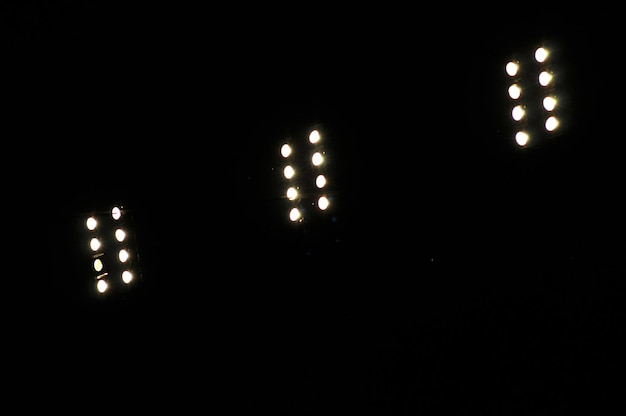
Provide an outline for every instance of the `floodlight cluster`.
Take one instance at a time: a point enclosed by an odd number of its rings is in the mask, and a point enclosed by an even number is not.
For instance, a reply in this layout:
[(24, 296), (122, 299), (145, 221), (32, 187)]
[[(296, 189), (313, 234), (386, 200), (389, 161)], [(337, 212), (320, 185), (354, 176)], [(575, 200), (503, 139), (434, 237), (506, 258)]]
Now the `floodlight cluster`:
[(555, 79), (550, 50), (543, 45), (535, 49), (533, 59), (522, 60), (516, 59), (510, 60), (505, 66), (505, 70), (510, 80), (507, 92), (512, 103), (511, 118), (516, 127), (514, 135), (516, 143), (522, 147), (529, 145), (536, 137), (543, 134), (538, 132), (543, 130), (544, 134), (551, 134), (559, 129), (560, 121), (558, 114), (558, 99), (556, 94)]
[(326, 172), (327, 163), (324, 142), (321, 132), (317, 129), (313, 129), (308, 132), (308, 139), (304, 149), (300, 149), (297, 143), (286, 142), (281, 145), (280, 152), (284, 162), (282, 173), (286, 183), (285, 197), (289, 202), (289, 208), (288, 217), (291, 222), (304, 222), (308, 206), (314, 206), (319, 211), (326, 211), (330, 205), (330, 199), (326, 192), (328, 184), (328, 178)]
[(104, 214), (94, 214), (87, 217), (85, 223), (89, 236), (89, 247), (91, 251), (91, 268), (97, 292), (103, 294), (109, 292), (111, 288), (127, 286), (133, 283), (138, 272), (138, 263), (136, 247), (133, 240), (132, 221), (130, 221), (129, 214), (120, 206), (115, 206)]

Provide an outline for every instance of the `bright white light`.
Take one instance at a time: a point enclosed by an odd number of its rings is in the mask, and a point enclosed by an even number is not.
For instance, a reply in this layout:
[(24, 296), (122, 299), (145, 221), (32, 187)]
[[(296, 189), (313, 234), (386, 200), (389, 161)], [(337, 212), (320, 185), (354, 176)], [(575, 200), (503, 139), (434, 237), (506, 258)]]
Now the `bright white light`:
[(314, 166), (319, 166), (323, 163), (324, 159), (322, 154), (319, 152), (315, 152), (312, 156), (311, 160)]
[(323, 196), (318, 199), (318, 206), (321, 210), (325, 210), (327, 209), (329, 205), (329, 201), (327, 197)]
[(516, 105), (512, 110), (512, 116), (515, 121), (519, 121), (524, 117), (525, 113), (524, 107), (520, 105)]
[(553, 116), (551, 116), (547, 118), (545, 122), (545, 126), (546, 130), (551, 131), (553, 131), (559, 126), (559, 122), (557, 118)]
[(129, 254), (127, 250), (123, 249), (119, 251), (118, 256), (119, 260), (123, 263), (124, 263), (128, 260), (129, 256)]
[(542, 71), (539, 75), (538, 79), (541, 86), (546, 86), (550, 84), (553, 78), (553, 75), (547, 71)]
[(121, 211), (119, 207), (114, 207), (111, 211), (112, 218), (115, 220), (119, 220), (121, 217)]
[(86, 221), (86, 225), (89, 230), (94, 230), (97, 226), (97, 220), (93, 217), (88, 217)]
[(94, 252), (98, 250), (100, 250), (99, 249), (101, 245), (100, 240), (96, 238), (95, 237), (90, 240), (90, 247)]
[(325, 176), (321, 174), (316, 177), (316, 181), (315, 182), (317, 187), (321, 189), (322, 188), (326, 185), (327, 181)]
[(122, 281), (127, 284), (129, 284), (133, 279), (133, 275), (130, 271), (126, 270), (122, 273)]
[(118, 242), (121, 242), (125, 240), (126, 234), (122, 229), (117, 229), (115, 232), (115, 237)]
[(287, 190), (286, 195), (288, 199), (293, 201), (294, 200), (298, 197), (298, 192), (296, 188), (294, 187), (289, 187)]
[(94, 270), (98, 272), (102, 271), (102, 270), (104, 266), (102, 260), (98, 258), (99, 259), (95, 259), (93, 263), (94, 269)]
[(97, 281), (97, 288), (98, 292), (103, 293), (108, 289), (108, 284), (105, 280), (101, 279)]
[(509, 96), (513, 99), (519, 99), (521, 95), (521, 88), (516, 84), (512, 84), (508, 89)]
[(291, 209), (289, 215), (290, 220), (294, 222), (300, 220), (302, 216), (301, 217), (301, 213), (299, 209), (294, 207), (294, 208)]
[(309, 135), (309, 142), (312, 144), (314, 144), (318, 143), (321, 138), (321, 136), (318, 130), (312, 130), (310, 134)]
[(550, 96), (546, 96), (543, 100), (543, 107), (548, 111), (553, 111), (556, 106), (557, 101), (554, 97)]
[(281, 147), (280, 151), (282, 156), (285, 158), (289, 157), (291, 155), (292, 151), (292, 147), (288, 144), (283, 144)]
[(285, 177), (285, 178), (290, 179), (295, 175), (295, 171), (294, 168), (290, 165), (284, 166), (283, 173)]
[(506, 64), (506, 71), (509, 76), (516, 76), (519, 70), (519, 64), (515, 62), (511, 61)]
[(529, 136), (527, 133), (523, 132), (519, 131), (521, 132), (517, 132), (515, 136), (516, 143), (520, 146), (525, 146), (529, 141)]
[(542, 63), (546, 60), (549, 54), (549, 53), (545, 48), (541, 47), (537, 48), (534, 55), (537, 62)]

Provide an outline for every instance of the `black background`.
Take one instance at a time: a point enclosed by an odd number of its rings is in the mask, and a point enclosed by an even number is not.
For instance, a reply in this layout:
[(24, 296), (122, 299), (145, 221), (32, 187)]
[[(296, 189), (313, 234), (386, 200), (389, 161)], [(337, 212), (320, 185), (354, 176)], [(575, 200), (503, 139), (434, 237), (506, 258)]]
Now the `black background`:
[[(18, 250), (7, 259), (6, 277), (17, 281), (6, 289), (7, 343), (11, 348), (13, 385), (18, 393), (56, 391), (54, 406), (76, 406), (76, 395), (86, 395), (82, 406), (98, 408), (99, 388), (114, 406), (209, 410), (225, 405), (236, 411), (265, 410), (283, 414), (556, 414), (587, 406), (589, 410), (618, 398), (624, 310), (622, 167), (618, 115), (621, 74), (612, 61), (621, 47), (618, 26), (610, 13), (521, 14), (510, 28), (497, 15), (439, 7), (430, 12), (389, 6), (323, 7), (313, 4), (285, 9), (270, 6), (188, 7), (179, 4), (145, 3), (16, 2), (2, 7), (4, 171), (10, 236)], [(508, 122), (504, 63), (512, 54), (528, 54), (544, 41), (556, 48), (566, 119), (563, 134), (526, 149), (515, 147)], [(334, 214), (296, 229), (287, 224), (279, 184), (278, 146), (284, 138), (299, 136), (315, 124), (327, 134), (336, 182)], [(125, 295), (103, 300), (92, 293), (82, 239), (84, 213), (109, 207), (110, 201), (122, 201), (133, 213), (142, 268), (141, 284)]]

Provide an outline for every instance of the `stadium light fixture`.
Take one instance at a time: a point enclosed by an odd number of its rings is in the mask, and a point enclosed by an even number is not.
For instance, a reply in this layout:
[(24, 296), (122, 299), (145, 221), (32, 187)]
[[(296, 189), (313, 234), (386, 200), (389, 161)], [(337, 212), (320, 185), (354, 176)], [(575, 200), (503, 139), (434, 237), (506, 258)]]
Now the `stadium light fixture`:
[(513, 58), (506, 63), (505, 70), (509, 80), (508, 90), (509, 102), (511, 104), (510, 115), (514, 128), (514, 139), (519, 147), (525, 147), (535, 144), (560, 132), (562, 128), (562, 121), (560, 112), (561, 106), (557, 89), (557, 82), (559, 75), (555, 69), (552, 51), (547, 45), (541, 45), (535, 49), (533, 54), (524, 55), (523, 59)]
[(134, 225), (131, 212), (127, 210), (121, 205), (116, 205), (106, 212), (99, 211), (88, 216), (85, 220), (85, 225), (88, 235), (88, 243), (91, 254), (90, 266), (91, 270), (91, 277), (94, 281), (97, 293), (103, 295), (126, 289), (136, 284), (141, 275), (137, 246), (135, 238)]
[(289, 203), (288, 216), (290, 221), (296, 223), (303, 222), (316, 212), (321, 213), (329, 210), (332, 205), (332, 198), (328, 193), (329, 186), (327, 149), (325, 145), (325, 138), (320, 129), (312, 128), (306, 133), (306, 140), (288, 140), (281, 144), (280, 151), (283, 162), (283, 178), (286, 183), (284, 197)]

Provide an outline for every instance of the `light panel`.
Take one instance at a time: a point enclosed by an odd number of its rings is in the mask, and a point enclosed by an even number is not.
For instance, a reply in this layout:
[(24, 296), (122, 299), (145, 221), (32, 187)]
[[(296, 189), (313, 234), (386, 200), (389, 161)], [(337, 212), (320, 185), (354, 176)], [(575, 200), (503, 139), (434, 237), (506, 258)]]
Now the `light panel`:
[(331, 205), (331, 198), (326, 194), (329, 184), (329, 179), (327, 169), (327, 149), (324, 144), (325, 138), (320, 128), (312, 128), (305, 134), (306, 138), (288, 140), (280, 145), (280, 154), (283, 160), (283, 165), (282, 169), (286, 187), (285, 195), (288, 202), (288, 217), (291, 222), (302, 222), (316, 211), (320, 212), (328, 210)]
[(95, 289), (101, 296), (126, 289), (136, 281), (135, 276), (140, 275), (139, 260), (131, 212), (125, 209), (123, 205), (117, 205), (106, 211), (99, 211), (88, 216), (85, 223), (91, 256), (91, 268), (92, 278), (95, 282)]
[(561, 128), (560, 104), (557, 92), (556, 81), (558, 76), (555, 72), (552, 50), (545, 45), (538, 46), (530, 53), (525, 53), (519, 58), (510, 59), (505, 65), (505, 72), (509, 80), (509, 85), (507, 90), (510, 106), (510, 115), (514, 139), (519, 147), (526, 147), (554, 136)]

